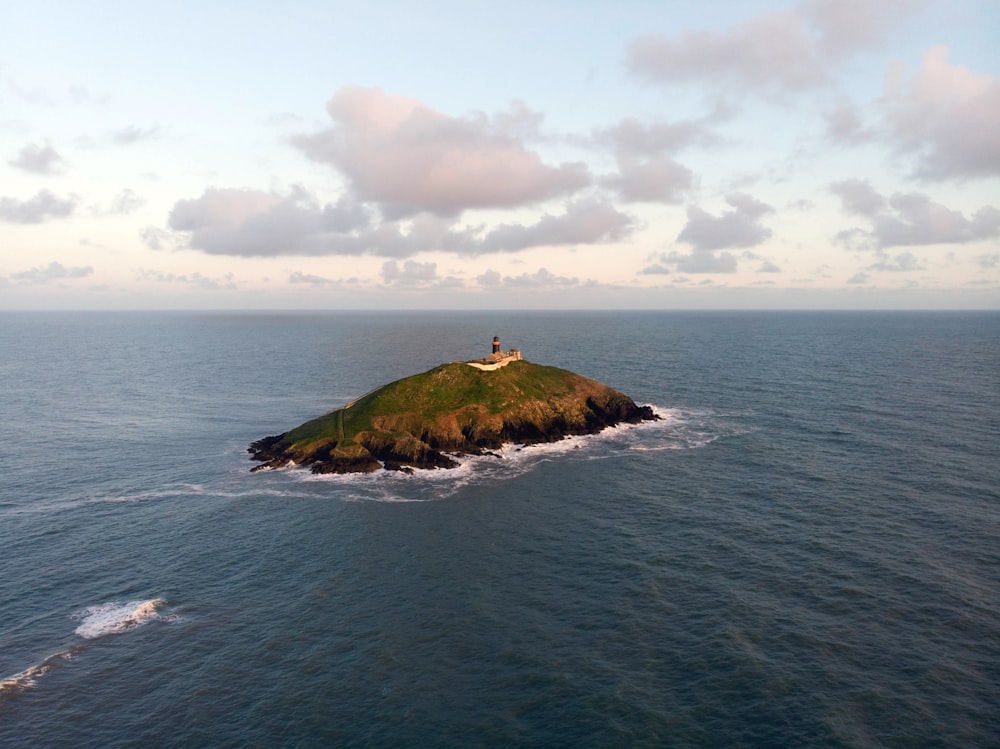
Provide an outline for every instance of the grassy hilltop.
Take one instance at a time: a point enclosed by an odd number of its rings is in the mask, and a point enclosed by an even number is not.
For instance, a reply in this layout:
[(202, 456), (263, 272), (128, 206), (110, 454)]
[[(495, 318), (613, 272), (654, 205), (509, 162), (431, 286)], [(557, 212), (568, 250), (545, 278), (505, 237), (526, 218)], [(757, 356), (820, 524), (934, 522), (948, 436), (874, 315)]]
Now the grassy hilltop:
[(295, 463), (310, 466), (315, 473), (369, 472), (383, 468), (408, 470), (414, 468), (453, 467), (457, 464), (450, 454), (482, 453), (508, 443), (528, 444), (558, 440), (567, 435), (593, 433), (611, 425), (657, 418), (648, 407), (638, 407), (629, 397), (599, 382), (565, 370), (520, 360), (493, 371), (483, 371), (461, 362), (440, 365), (434, 369), (385, 385), (332, 412), (305, 423), (284, 434), (259, 440), (249, 447), (253, 459), (262, 463), (253, 470)]

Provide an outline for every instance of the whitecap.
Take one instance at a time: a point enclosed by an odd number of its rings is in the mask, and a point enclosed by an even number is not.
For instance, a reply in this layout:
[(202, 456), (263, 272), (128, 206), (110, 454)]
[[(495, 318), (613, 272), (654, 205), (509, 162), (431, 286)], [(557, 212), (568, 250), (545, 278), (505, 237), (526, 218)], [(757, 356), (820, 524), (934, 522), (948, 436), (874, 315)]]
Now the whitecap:
[(92, 639), (110, 634), (118, 634), (132, 630), (151, 620), (163, 619), (159, 612), (166, 604), (165, 599), (155, 598), (146, 600), (137, 600), (122, 602), (110, 602), (86, 608), (77, 613), (74, 618), (81, 619), (81, 623), (74, 632), (85, 639)]
[(416, 502), (449, 498), (470, 485), (481, 485), (517, 477), (533, 470), (540, 464), (556, 460), (601, 460), (623, 456), (634, 451), (682, 450), (703, 447), (722, 437), (738, 433), (736, 429), (712, 412), (681, 408), (664, 408), (652, 406), (661, 419), (632, 424), (624, 423), (595, 434), (570, 436), (554, 442), (528, 445), (509, 444), (483, 455), (450, 455), (458, 464), (456, 468), (415, 470), (411, 473), (384, 470), (366, 474), (313, 474), (306, 468), (292, 463), (272, 471), (305, 487), (327, 484), (342, 489), (341, 498), (351, 501), (372, 501), (392, 503)]
[(47, 673), (62, 661), (69, 659), (82, 650), (82, 646), (75, 646), (54, 654), (46, 658), (40, 663), (10, 677), (0, 680), (0, 697), (16, 693), (35, 686), (38, 678)]

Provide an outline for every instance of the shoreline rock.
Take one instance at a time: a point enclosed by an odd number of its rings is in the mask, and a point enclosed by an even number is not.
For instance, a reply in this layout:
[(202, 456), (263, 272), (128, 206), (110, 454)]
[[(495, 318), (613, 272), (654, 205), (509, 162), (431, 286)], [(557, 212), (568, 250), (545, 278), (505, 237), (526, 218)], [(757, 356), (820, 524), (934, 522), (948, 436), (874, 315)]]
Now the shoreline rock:
[(307, 466), (314, 473), (368, 473), (382, 469), (411, 472), (415, 469), (455, 468), (459, 463), (451, 456), (482, 455), (508, 444), (533, 444), (554, 442), (569, 436), (596, 433), (615, 425), (660, 419), (649, 406), (638, 406), (631, 398), (601, 383), (559, 368), (545, 367), (521, 360), (495, 371), (482, 371), (462, 363), (448, 364), (379, 388), (343, 407), (282, 434), (261, 438), (247, 448), (252, 460), (261, 463), (251, 471), (293, 465)]

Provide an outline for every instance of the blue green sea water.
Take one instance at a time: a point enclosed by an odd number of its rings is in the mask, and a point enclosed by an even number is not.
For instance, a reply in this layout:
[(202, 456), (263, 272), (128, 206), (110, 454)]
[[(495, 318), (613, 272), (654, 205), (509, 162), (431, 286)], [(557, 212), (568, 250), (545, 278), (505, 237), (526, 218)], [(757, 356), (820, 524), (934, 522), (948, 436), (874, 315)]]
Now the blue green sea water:
[[(0, 313), (0, 747), (518, 747), (986, 747), (1000, 745), (1000, 315), (994, 313), (488, 312), (464, 313), (60, 313)], [(564, 367), (612, 385), (663, 415), (662, 421), (466, 461), (456, 470), (321, 478), (296, 469), (251, 473), (246, 445), (334, 408), (381, 384), (451, 361), (483, 356), (494, 334), (532, 361)]]

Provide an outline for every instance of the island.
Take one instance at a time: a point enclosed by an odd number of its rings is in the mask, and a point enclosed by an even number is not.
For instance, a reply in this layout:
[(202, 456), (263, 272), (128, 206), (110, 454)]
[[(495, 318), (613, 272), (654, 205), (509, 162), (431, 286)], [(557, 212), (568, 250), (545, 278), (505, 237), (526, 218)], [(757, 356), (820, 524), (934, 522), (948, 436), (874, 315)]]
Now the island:
[(384, 469), (411, 472), (415, 469), (454, 468), (459, 456), (488, 454), (506, 444), (529, 445), (556, 441), (571, 435), (592, 434), (621, 423), (634, 423), (660, 419), (649, 406), (638, 406), (630, 397), (597, 381), (557, 367), (538, 365), (523, 359), (519, 350), (500, 352), (495, 344), (493, 353), (483, 360), (447, 363), (378, 388), (333, 411), (282, 434), (257, 440), (248, 447), (251, 459), (260, 463), (252, 471), (291, 465), (307, 466), (314, 473), (366, 473)]

